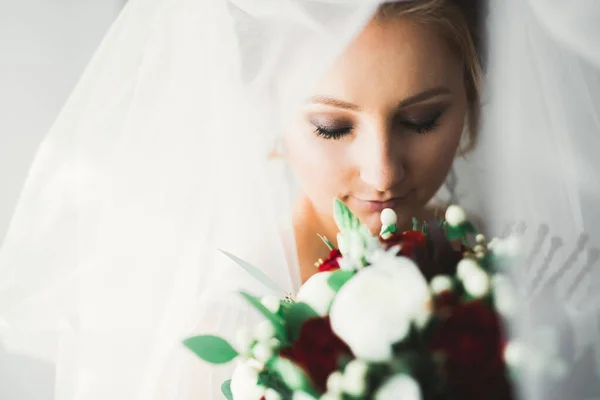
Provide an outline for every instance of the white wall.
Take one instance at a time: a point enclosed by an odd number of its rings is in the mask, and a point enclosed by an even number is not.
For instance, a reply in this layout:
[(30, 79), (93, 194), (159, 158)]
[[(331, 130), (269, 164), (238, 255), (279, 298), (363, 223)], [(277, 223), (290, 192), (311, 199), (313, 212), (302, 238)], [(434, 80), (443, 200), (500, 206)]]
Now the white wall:
[(0, 245), (3, 240), (19, 194), (38, 145), (46, 134), (94, 51), (126, 0), (0, 0)]
[[(46, 134), (99, 43), (126, 0), (0, 0), (0, 246), (3, 240), (20, 192), (38, 145)], [(0, 325), (0, 400), (51, 400), (56, 372), (51, 364), (43, 360), (30, 357), (25, 353), (25, 348), (50, 355), (56, 351), (55, 339), (45, 334), (30, 336), (3, 331)]]

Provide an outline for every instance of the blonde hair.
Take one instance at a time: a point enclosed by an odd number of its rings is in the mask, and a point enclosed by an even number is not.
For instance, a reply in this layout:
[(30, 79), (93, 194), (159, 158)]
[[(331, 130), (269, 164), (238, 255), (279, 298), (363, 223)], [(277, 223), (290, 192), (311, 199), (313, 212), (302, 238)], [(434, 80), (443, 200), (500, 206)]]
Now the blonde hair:
[(383, 19), (404, 16), (419, 23), (428, 24), (439, 30), (464, 63), (464, 76), (467, 95), (468, 109), (463, 145), (459, 151), (464, 154), (473, 149), (477, 142), (481, 116), (481, 107), (483, 72), (483, 37), (483, 33), (479, 26), (483, 21), (483, 0), (416, 0), (381, 4), (375, 19)]

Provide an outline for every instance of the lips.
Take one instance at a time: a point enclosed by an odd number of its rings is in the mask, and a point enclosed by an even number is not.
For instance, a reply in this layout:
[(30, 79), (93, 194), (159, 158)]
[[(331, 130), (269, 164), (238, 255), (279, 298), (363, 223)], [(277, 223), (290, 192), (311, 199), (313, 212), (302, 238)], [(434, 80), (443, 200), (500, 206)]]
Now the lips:
[(380, 212), (387, 208), (394, 209), (398, 207), (408, 196), (411, 193), (409, 192), (403, 196), (395, 197), (385, 201), (369, 200), (365, 200), (357, 198), (354, 198), (360, 207), (369, 211), (370, 212)]

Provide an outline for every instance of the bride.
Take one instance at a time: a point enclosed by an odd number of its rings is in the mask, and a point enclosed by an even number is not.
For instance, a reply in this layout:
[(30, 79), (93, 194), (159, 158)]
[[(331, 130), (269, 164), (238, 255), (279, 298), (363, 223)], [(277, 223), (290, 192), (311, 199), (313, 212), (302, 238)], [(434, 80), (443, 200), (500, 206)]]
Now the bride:
[[(572, 83), (591, 82), (600, 62), (591, 50), (595, 29), (556, 17), (561, 4), (506, 0), (491, 7), (492, 36), (490, 42), (489, 78), (491, 89), (488, 127), (482, 125), (484, 8), (481, 2), (462, 0), (420, 0), (393, 2), (337, 0), (131, 0), (109, 33), (39, 151), (0, 256), (0, 320), (10, 334), (28, 344), (21, 347), (56, 364), (55, 397), (61, 399), (220, 399), (220, 383), (231, 375), (231, 366), (218, 368), (203, 364), (183, 348), (181, 340), (199, 332), (231, 337), (237, 328), (258, 318), (235, 293), (241, 288), (254, 294), (292, 295), (316, 271), (313, 262), (328, 253), (317, 234), (336, 240), (331, 210), (333, 197), (343, 200), (373, 232), (379, 231), (379, 211), (393, 207), (403, 227), (409, 227), (412, 217), (425, 219), (443, 211), (444, 201), (435, 198), (447, 188), (455, 200), (454, 160), (476, 148), (477, 171), (458, 174), (462, 188), (491, 214), (484, 220), (491, 233), (498, 233), (506, 218), (524, 219), (533, 225), (545, 222), (568, 236), (593, 228), (598, 215), (583, 206), (598, 198), (598, 190), (569, 157), (599, 140), (585, 132), (565, 142), (565, 131), (576, 118), (578, 128), (597, 128), (597, 111), (588, 114), (556, 111), (562, 95), (572, 99), (585, 89)], [(260, 268), (273, 280), (272, 286), (252, 277), (217, 250), (233, 254)], [(558, 81), (558, 65), (579, 66), (584, 60), (588, 69)], [(565, 49), (557, 63), (546, 67), (547, 49)], [(41, 331), (54, 338), (41, 348), (32, 341)], [(562, 124), (547, 125), (548, 107), (562, 117)], [(540, 88), (550, 89), (546, 104), (535, 103)], [(547, 73), (538, 82), (530, 74), (543, 64)], [(536, 122), (553, 134), (540, 142)], [(522, 44), (525, 37), (538, 46), (534, 55)], [(538, 380), (525, 391), (535, 395)], [(585, 156), (583, 161), (595, 166), (596, 158)], [(589, 4), (588, 17), (600, 8)], [(506, 21), (511, 23), (510, 35), (504, 33)], [(534, 157), (541, 168), (529, 168)]]

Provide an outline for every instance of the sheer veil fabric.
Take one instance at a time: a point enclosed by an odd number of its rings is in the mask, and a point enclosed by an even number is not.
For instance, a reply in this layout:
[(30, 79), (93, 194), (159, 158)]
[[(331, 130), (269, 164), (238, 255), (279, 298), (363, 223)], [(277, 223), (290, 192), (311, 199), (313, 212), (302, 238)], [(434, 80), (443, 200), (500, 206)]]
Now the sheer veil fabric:
[[(55, 398), (62, 400), (125, 399), (220, 399), (220, 384), (231, 374), (231, 367), (209, 368), (183, 348), (181, 340), (199, 331), (231, 337), (236, 328), (258, 319), (235, 292), (242, 289), (259, 296), (269, 291), (216, 249), (226, 250), (262, 269), (279, 287), (270, 291), (280, 296), (297, 291), (300, 281), (290, 211), (296, 191), (294, 180), (284, 161), (269, 156), (276, 147), (287, 117), (307, 97), (313, 84), (375, 12), (379, 1), (323, 0), (131, 0), (109, 32), (39, 150), (0, 254), (0, 329), (24, 337), (41, 333), (58, 336), (58, 346), (49, 356), (57, 366)], [(490, 9), (489, 96), (481, 147), (472, 159), (481, 173), (475, 185), (459, 171), (457, 180), (468, 188), (489, 219), (490, 233), (500, 233), (507, 221), (524, 220), (531, 228), (543, 223), (563, 239), (564, 247), (576, 246), (580, 232), (590, 232), (589, 250), (598, 238), (599, 215), (593, 206), (600, 199), (597, 172), (599, 79), (600, 59), (594, 48), (599, 36), (600, 7), (590, 0), (581, 4), (586, 12), (569, 8), (566, 1), (502, 0)], [(588, 322), (597, 309), (576, 306), (562, 323), (583, 327), (577, 343), (584, 350), (594, 343), (594, 331)], [(522, 384), (529, 398), (547, 398), (539, 394), (546, 381), (535, 377)], [(526, 313), (514, 317), (515, 334), (527, 337)], [(546, 270), (560, 269), (569, 255), (553, 259)], [(580, 299), (595, 291), (591, 287), (580, 286)], [(532, 279), (519, 277), (518, 283), (528, 288)]]

